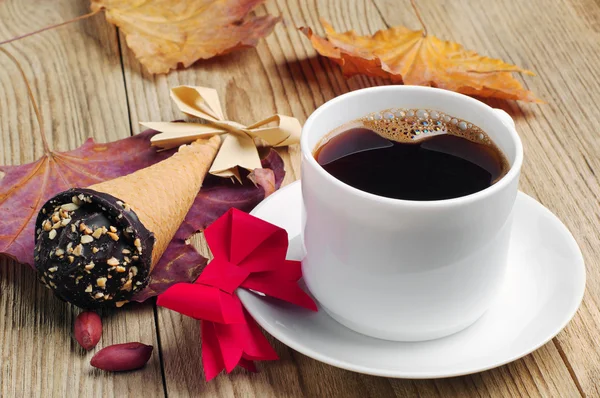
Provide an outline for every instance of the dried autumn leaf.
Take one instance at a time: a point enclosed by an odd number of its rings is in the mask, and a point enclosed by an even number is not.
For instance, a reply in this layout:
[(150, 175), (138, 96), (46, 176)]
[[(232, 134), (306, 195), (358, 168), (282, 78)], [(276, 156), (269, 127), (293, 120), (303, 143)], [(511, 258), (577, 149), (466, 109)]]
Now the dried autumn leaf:
[(86, 186), (127, 174), (167, 158), (172, 152), (158, 152), (150, 146), (150, 137), (155, 133), (147, 132), (129, 138), (106, 144), (95, 143), (92, 139), (88, 139), (80, 148), (66, 152), (49, 152), (35, 162), (17, 166), (0, 166), (0, 171), (6, 173), (0, 184), (0, 254), (5, 254), (21, 263), (33, 265), (34, 229), (35, 219), (41, 207), (51, 196), (75, 186)]
[(467, 50), (461, 45), (453, 42), (441, 40), (431, 35), (424, 35), (422, 31), (413, 31), (401, 26), (379, 31), (371, 36), (360, 36), (353, 31), (337, 33), (327, 21), (321, 20), (326, 32), (327, 39), (314, 34), (310, 28), (299, 28), (307, 36), (318, 53), (333, 60), (340, 65), (345, 76), (360, 74), (376, 77), (388, 78), (397, 83), (437, 87), (469, 95), (536, 102), (542, 102), (531, 92), (527, 90), (512, 76), (512, 71), (532, 75), (531, 71), (525, 70), (497, 59), (482, 56), (473, 51)]
[(259, 39), (268, 35), (280, 18), (268, 15), (247, 17), (248, 13), (266, 0), (144, 0), (133, 2), (129, 0), (91, 0), (91, 11), (105, 10), (107, 20), (119, 27), (126, 37), (127, 44), (150, 73), (167, 73), (172, 69), (176, 69), (180, 63), (187, 68), (199, 59), (206, 59), (242, 48), (256, 45)]
[(264, 188), (265, 194), (265, 198), (269, 196), (276, 191), (277, 188), (275, 182), (274, 173), (271, 169), (267, 168), (258, 168), (248, 175), (248, 177), (255, 185), (259, 185)]
[[(42, 205), (51, 197), (57, 193), (75, 186), (86, 186), (133, 172), (171, 156), (176, 150), (158, 152), (150, 144), (150, 138), (158, 132), (148, 130), (140, 134), (107, 144), (98, 144), (89, 139), (79, 148), (66, 152), (50, 152), (35, 162), (18, 166), (0, 166), (0, 171), (6, 173), (0, 181), (0, 253), (6, 255), (21, 263), (33, 265), (34, 229), (35, 219)], [(196, 279), (207, 262), (192, 246), (185, 243), (193, 233), (204, 228), (232, 207), (249, 211), (265, 197), (265, 190), (246, 179), (244, 184), (236, 184), (226, 179), (210, 176), (205, 182), (184, 222), (153, 271), (150, 285), (136, 297), (135, 301), (142, 301), (163, 291), (174, 282), (190, 282)], [(283, 161), (273, 149), (262, 161), (264, 167), (273, 168), (276, 186), (280, 186), (284, 174)]]

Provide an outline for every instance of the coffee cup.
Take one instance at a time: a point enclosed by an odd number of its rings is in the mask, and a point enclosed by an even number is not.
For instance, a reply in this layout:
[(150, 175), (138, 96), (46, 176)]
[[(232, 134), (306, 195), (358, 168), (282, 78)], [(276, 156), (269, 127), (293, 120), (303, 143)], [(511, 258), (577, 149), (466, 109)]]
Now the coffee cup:
[[(353, 91), (335, 98), (322, 105), (309, 117), (303, 128), (301, 141), (303, 214), (302, 225), (302, 239), (305, 256), (302, 262), (303, 275), (308, 288), (323, 309), (335, 320), (354, 331), (377, 338), (398, 341), (422, 341), (444, 337), (465, 329), (481, 317), (490, 306), (501, 287), (506, 269), (513, 207), (518, 191), (518, 183), (523, 157), (522, 145), (513, 121), (508, 114), (465, 95), (435, 88), (412, 86), (382, 86)], [(507, 173), (496, 183), (476, 193), (446, 200), (418, 201), (387, 198), (359, 190), (336, 179), (320, 166), (313, 154), (326, 135), (340, 126), (369, 114), (391, 108), (432, 109), (469, 121), (483, 129), (506, 157), (510, 167)]]

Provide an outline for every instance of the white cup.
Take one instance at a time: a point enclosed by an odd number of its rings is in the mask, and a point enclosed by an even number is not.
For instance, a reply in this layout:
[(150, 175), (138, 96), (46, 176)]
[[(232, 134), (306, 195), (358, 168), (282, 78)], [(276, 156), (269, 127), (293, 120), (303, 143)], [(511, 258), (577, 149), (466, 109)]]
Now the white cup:
[[(302, 236), (306, 255), (302, 263), (304, 279), (309, 289), (324, 310), (340, 323), (357, 332), (374, 337), (398, 341), (421, 341), (444, 337), (464, 329), (476, 321), (489, 307), (502, 283), (506, 265), (513, 206), (518, 190), (518, 181), (523, 158), (522, 145), (513, 121), (508, 114), (467, 96), (439, 89), (414, 86), (383, 86), (354, 91), (330, 100), (315, 111), (304, 124), (301, 141), (302, 161), (302, 192), (304, 204)], [(481, 191), (464, 197), (435, 201), (415, 201), (391, 199), (364, 192), (339, 181), (324, 170), (313, 157), (313, 153), (322, 138), (337, 127), (370, 113), (395, 107), (434, 109), (471, 122), (484, 130), (509, 159), (510, 170), (500, 181)]]

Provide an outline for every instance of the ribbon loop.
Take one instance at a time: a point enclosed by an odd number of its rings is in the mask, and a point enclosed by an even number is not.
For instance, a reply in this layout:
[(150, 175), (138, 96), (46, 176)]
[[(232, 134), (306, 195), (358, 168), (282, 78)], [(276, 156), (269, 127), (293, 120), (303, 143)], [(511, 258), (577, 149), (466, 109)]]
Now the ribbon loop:
[(213, 322), (224, 323), (230, 324), (244, 322), (241, 303), (237, 297), (223, 292), (216, 288), (199, 284), (179, 283), (172, 286), (159, 296), (157, 302), (160, 306), (174, 310), (192, 318), (205, 320)]
[(192, 86), (178, 86), (171, 89), (170, 96), (182, 112), (190, 116), (208, 120), (211, 122), (225, 120), (220, 103), (217, 90), (208, 87)]

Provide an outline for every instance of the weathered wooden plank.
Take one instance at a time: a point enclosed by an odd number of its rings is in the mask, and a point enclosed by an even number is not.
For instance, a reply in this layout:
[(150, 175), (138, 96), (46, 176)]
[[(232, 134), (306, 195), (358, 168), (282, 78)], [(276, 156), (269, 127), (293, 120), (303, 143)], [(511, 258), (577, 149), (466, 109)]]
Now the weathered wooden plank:
[[(160, 396), (164, 394), (158, 351), (144, 370), (125, 374), (111, 374), (96, 370), (88, 364), (93, 352), (84, 352), (72, 338), (72, 324), (79, 310), (58, 300), (36, 280), (33, 269), (2, 258), (0, 262), (0, 397), (79, 396), (111, 397), (131, 395)], [(126, 96), (116, 30), (100, 16), (28, 38), (5, 47), (18, 59), (28, 76), (45, 121), (43, 126), (53, 149), (62, 151), (75, 148), (90, 136), (101, 142), (116, 140), (130, 135)], [(43, 152), (37, 123), (29, 103), (25, 87), (17, 70), (4, 55), (0, 55), (0, 164), (23, 164), (39, 158)], [(0, 2), (0, 40), (5, 39), (84, 14), (89, 11), (85, 2), (66, 0), (42, 3), (28, 0)], [(157, 346), (153, 308), (151, 304), (120, 311), (103, 312), (104, 334), (98, 348), (114, 343), (138, 341)]]

